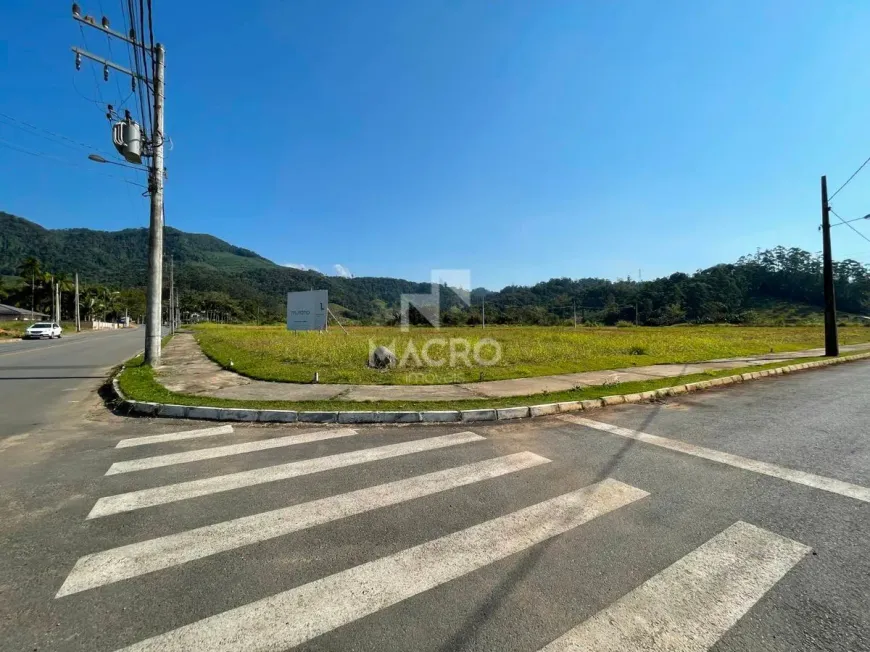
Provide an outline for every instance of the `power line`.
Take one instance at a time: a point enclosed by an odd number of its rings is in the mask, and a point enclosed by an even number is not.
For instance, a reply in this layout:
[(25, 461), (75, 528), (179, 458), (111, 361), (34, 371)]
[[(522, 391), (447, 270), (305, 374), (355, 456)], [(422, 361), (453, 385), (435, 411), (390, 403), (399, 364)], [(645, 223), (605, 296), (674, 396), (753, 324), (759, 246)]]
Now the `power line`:
[(104, 151), (90, 145), (75, 140), (68, 137), (37, 126), (4, 113), (0, 111), (0, 118), (4, 118), (8, 121), (10, 120), (19, 124), (12, 124), (8, 122), (3, 122), (9, 126), (20, 129), (26, 133), (44, 138), (47, 140), (69, 147), (77, 146), (92, 151), (107, 154)]
[(72, 76), (73, 85), (76, 91), (80, 96), (87, 101), (92, 103), (102, 110), (104, 109), (104, 105), (98, 101), (84, 94), (78, 87), (76, 82), (77, 74), (74, 72)]
[(39, 158), (43, 158), (54, 162), (91, 171), (106, 177), (117, 179), (134, 186), (145, 188), (143, 184), (137, 183), (128, 179), (107, 173), (97, 172), (90, 167), (71, 161), (54, 156), (41, 152), (37, 152), (26, 149), (4, 140), (0, 139), (0, 147), (5, 147), (8, 149)]
[[(91, 70), (97, 92), (97, 95), (102, 106), (105, 106), (106, 104), (103, 99), (102, 94), (100, 90), (100, 86), (96, 76), (96, 72), (93, 66), (88, 66)], [(87, 43), (86, 36), (83, 28), (80, 23), (79, 27), (83, 42), (84, 47), (88, 50), (90, 49)]]
[[(120, 104), (116, 105), (117, 110), (121, 110), (126, 102), (130, 95), (127, 95), (126, 99), (121, 99), (125, 97), (124, 93), (121, 89), (118, 75), (113, 75), (117, 91), (118, 91), (118, 97)], [(106, 38), (108, 49), (110, 59), (115, 59), (112, 47), (112, 37), (106, 32)], [(106, 14), (102, 5), (102, 0), (99, 0), (98, 4), (99, 6), (101, 16), (105, 17)]]
[(829, 202), (854, 179), (854, 178), (870, 161), (870, 157), (868, 157), (848, 179), (828, 198)]
[[(148, 115), (149, 132), (153, 140), (154, 136), (154, 122), (151, 105), (150, 96), (151, 89), (149, 80), (153, 75), (149, 76), (149, 61), (150, 57), (146, 52), (144, 40), (145, 36), (145, 9), (144, 0), (139, 0), (139, 12), (138, 16), (140, 29), (137, 41), (139, 43), (145, 80), (145, 92)], [(153, 60), (150, 61), (153, 74)]]
[(840, 220), (840, 222), (844, 224), (865, 240), (870, 243), (870, 238), (869, 238), (859, 231), (835, 212), (832, 208), (829, 207), (828, 210)]
[[(120, 3), (125, 31), (128, 37), (130, 36), (132, 23), (128, 17), (127, 4), (125, 0), (121, 0)], [(134, 46), (127, 41), (128, 63), (128, 67), (132, 70), (136, 69), (137, 58), (134, 62)], [(139, 121), (144, 124), (144, 117), (141, 113), (141, 97), (137, 95), (137, 99), (140, 110)], [(133, 92), (135, 94), (138, 87), (136, 77), (132, 78)]]
[[(131, 59), (131, 66), (135, 71), (140, 83), (136, 84), (140, 120), (147, 133), (151, 131), (152, 120), (151, 115), (151, 106), (149, 94), (150, 88), (146, 61), (144, 51), (143, 34), (137, 30), (137, 14), (134, 0), (126, 0), (125, 20), (129, 20), (130, 27), (128, 32), (135, 43), (127, 45)], [(140, 44), (143, 49), (140, 51)]]
[(153, 32), (152, 9), (152, 0), (147, 0), (148, 19), (149, 35), (149, 45), (152, 53), (154, 50), (154, 37)]

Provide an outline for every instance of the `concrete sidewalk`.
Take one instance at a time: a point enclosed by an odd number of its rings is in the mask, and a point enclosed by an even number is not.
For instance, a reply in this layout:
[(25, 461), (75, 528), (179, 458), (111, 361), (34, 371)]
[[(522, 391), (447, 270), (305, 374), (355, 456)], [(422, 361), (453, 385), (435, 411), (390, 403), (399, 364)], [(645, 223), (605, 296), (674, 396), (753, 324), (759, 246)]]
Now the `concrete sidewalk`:
[[(164, 349), (161, 366), (157, 371), (157, 380), (171, 391), (184, 394), (244, 400), (310, 401), (315, 400), (380, 401), (413, 400), (418, 401), (437, 401), (526, 396), (570, 390), (574, 388), (679, 376), (780, 362), (823, 355), (824, 349), (819, 349), (681, 364), (663, 364), (619, 369), (449, 385), (360, 385), (338, 384), (300, 384), (253, 380), (225, 370), (204, 355), (191, 334), (182, 333), (175, 336)], [(870, 344), (840, 346), (844, 353), (870, 349)]]

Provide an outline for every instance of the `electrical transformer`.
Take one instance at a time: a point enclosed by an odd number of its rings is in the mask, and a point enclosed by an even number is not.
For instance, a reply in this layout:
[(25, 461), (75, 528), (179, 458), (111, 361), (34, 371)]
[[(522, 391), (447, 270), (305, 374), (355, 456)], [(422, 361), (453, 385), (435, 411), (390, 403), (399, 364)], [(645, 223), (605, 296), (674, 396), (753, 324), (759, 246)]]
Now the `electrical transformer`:
[(138, 164), (142, 163), (143, 144), (141, 127), (136, 123), (131, 120), (116, 122), (113, 126), (113, 142), (118, 152), (130, 163)]

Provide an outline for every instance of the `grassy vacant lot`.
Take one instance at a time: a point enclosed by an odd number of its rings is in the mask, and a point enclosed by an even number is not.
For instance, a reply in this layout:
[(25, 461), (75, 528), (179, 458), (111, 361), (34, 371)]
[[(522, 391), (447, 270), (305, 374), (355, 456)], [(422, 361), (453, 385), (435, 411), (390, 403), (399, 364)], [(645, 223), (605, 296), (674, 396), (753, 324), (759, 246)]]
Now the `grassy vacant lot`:
[[(302, 401), (266, 401), (229, 399), (181, 394), (168, 390), (155, 379), (152, 368), (144, 363), (141, 355), (127, 362), (118, 379), (124, 396), (137, 400), (180, 405), (256, 409), (294, 410), (301, 411), (336, 411), (351, 410), (374, 411), (397, 411), (489, 409), (568, 401), (578, 401), (620, 394), (638, 393), (710, 379), (785, 366), (782, 362), (750, 367), (712, 371), (684, 376), (589, 387), (578, 387), (572, 390), (539, 393), (531, 396), (442, 401), (413, 401), (409, 400), (364, 402), (340, 400)], [(824, 358), (807, 358), (801, 360), (807, 362)]]
[[(664, 363), (677, 363), (815, 348), (823, 345), (823, 332), (821, 327), (734, 327), (724, 326), (648, 328), (569, 328), (519, 327), (415, 329), (403, 334), (398, 328), (360, 327), (349, 329), (348, 336), (336, 329), (326, 333), (291, 333), (280, 327), (202, 325), (196, 328), (196, 336), (204, 352), (220, 364), (250, 377), (285, 382), (309, 382), (317, 371), (323, 383), (411, 384), (450, 383), (537, 376)], [(366, 368), (370, 346), (388, 345), (404, 364), (393, 370), (382, 371)], [(841, 328), (839, 341), (843, 344), (870, 342), (870, 327)], [(492, 343), (479, 344), (484, 337), (496, 341), (502, 356), (494, 366), (477, 364), (472, 353), (477, 346), (483, 360), (491, 360), (496, 350)], [(428, 340), (441, 339), (428, 347), (429, 359), (442, 366), (427, 366), (422, 351)], [(467, 346), (471, 351), (468, 366), (459, 355)], [(455, 362), (450, 364), (451, 339)]]

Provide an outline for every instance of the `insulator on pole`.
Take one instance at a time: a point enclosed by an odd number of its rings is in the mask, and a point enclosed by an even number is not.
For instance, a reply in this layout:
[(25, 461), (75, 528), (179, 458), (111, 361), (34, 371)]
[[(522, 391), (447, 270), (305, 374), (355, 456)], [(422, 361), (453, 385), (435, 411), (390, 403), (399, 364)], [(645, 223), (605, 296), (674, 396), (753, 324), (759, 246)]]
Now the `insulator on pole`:
[(82, 58), (80, 53), (76, 53), (75, 60), (75, 64), (76, 70), (81, 70)]
[(108, 81), (109, 79), (109, 69), (108, 65), (104, 65), (103, 73), (104, 81)]
[(108, 18), (104, 15), (101, 20), (102, 27), (107, 30), (110, 26), (110, 24)]

